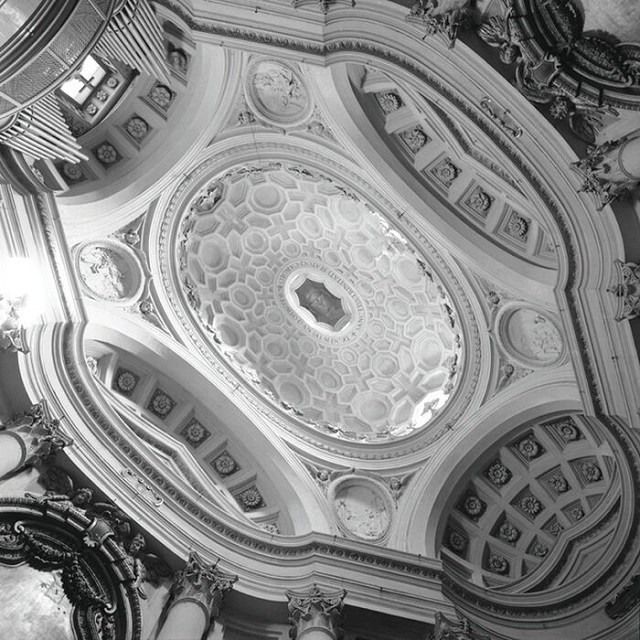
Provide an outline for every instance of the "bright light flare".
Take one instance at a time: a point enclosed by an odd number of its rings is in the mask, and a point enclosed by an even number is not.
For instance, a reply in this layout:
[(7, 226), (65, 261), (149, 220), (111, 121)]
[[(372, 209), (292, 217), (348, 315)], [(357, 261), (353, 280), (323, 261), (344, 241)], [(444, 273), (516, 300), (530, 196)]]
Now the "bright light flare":
[(20, 322), (24, 327), (37, 323), (45, 307), (45, 295), (42, 274), (32, 259), (21, 257), (12, 257), (0, 260), (0, 295), (7, 301), (17, 304)]

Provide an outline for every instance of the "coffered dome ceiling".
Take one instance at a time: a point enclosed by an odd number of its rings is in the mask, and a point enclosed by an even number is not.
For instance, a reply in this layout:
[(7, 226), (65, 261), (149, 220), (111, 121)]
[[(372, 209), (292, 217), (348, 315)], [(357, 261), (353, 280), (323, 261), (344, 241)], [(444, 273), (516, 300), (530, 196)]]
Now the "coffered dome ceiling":
[(421, 254), (363, 199), (323, 174), (277, 161), (259, 168), (234, 170), (202, 187), (191, 200), (182, 223), (178, 257), (183, 291), (199, 322), (206, 328), (211, 348), (224, 357), (240, 375), (270, 400), (320, 431), (353, 440), (378, 441), (403, 436), (426, 425), (445, 406), (455, 387), (464, 348), (455, 308), (445, 287)]

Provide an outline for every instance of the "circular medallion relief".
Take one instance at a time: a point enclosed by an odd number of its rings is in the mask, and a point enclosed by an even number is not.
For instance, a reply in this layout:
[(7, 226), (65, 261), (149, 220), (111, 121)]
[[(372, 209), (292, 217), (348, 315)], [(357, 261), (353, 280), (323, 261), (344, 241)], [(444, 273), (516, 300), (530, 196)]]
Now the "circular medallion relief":
[[(236, 169), (191, 194), (189, 209), (182, 220), (177, 261), (185, 300), (208, 333), (212, 350), (227, 360), (238, 375), (270, 401), (316, 430), (341, 438), (368, 442), (399, 438), (425, 426), (444, 408), (456, 385), (462, 356), (462, 339), (455, 309), (445, 288), (415, 249), (379, 214), (328, 177), (304, 168), (272, 163), (261, 169)], [(216, 204), (207, 210), (198, 205), (216, 184)]]
[(83, 289), (92, 297), (101, 300), (123, 304), (129, 304), (140, 296), (144, 283), (144, 279), (141, 268), (137, 258), (130, 248), (119, 242), (105, 240), (100, 242), (91, 242), (80, 247), (76, 252), (76, 267)]
[(311, 113), (312, 105), (307, 87), (296, 70), (285, 63), (268, 60), (260, 60), (253, 64), (248, 71), (245, 88), (246, 99), (251, 108), (264, 119), (269, 122), (280, 125), (293, 125), (304, 121)]
[(498, 321), (499, 333), (500, 338), (505, 348), (514, 358), (527, 366), (537, 367), (554, 365), (560, 361), (564, 353), (564, 342), (560, 331), (555, 321), (547, 312), (531, 307), (516, 306), (505, 307)]
[(385, 488), (375, 481), (365, 478), (352, 477), (340, 480), (329, 489), (329, 498), (338, 527), (346, 534), (359, 539), (370, 542), (382, 542), (388, 534), (392, 523), (393, 505), (391, 498)]

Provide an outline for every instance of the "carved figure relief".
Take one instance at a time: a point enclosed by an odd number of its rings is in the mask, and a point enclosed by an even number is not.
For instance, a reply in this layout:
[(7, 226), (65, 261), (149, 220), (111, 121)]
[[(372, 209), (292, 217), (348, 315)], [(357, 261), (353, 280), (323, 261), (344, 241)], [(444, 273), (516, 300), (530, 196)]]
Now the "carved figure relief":
[(84, 289), (93, 297), (100, 300), (125, 304), (133, 301), (141, 292), (144, 282), (142, 270), (134, 253), (127, 247), (118, 242), (104, 241), (103, 243), (95, 242), (85, 245), (78, 251), (76, 260), (77, 270)]
[(298, 124), (310, 116), (313, 106), (307, 89), (298, 72), (284, 63), (267, 60), (261, 60), (256, 63), (248, 70), (245, 89), (247, 102), (251, 108), (269, 123), (279, 125), (287, 125)]
[(516, 360), (526, 366), (537, 367), (554, 365), (561, 359), (564, 353), (564, 342), (560, 332), (554, 321), (546, 312), (530, 307), (516, 306), (509, 307), (501, 316), (497, 322), (499, 329), (499, 338), (507, 352)]
[(380, 541), (385, 538), (389, 531), (392, 520), (392, 510), (390, 497), (384, 488), (373, 481), (365, 478), (350, 477), (343, 480), (330, 489), (329, 494), (338, 526), (347, 534), (359, 539), (372, 542)]

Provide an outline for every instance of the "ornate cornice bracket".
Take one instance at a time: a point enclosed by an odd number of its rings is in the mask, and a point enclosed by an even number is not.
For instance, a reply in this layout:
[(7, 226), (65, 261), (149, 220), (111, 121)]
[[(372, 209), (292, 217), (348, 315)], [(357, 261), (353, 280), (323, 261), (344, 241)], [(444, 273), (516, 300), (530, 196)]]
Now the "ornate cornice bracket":
[(342, 620), (342, 611), (346, 591), (342, 590), (331, 592), (323, 592), (315, 583), (308, 592), (299, 593), (287, 591), (289, 618), (291, 628), (289, 633), (291, 640), (296, 640), (306, 631), (313, 628), (321, 628), (337, 640), (343, 637)]

